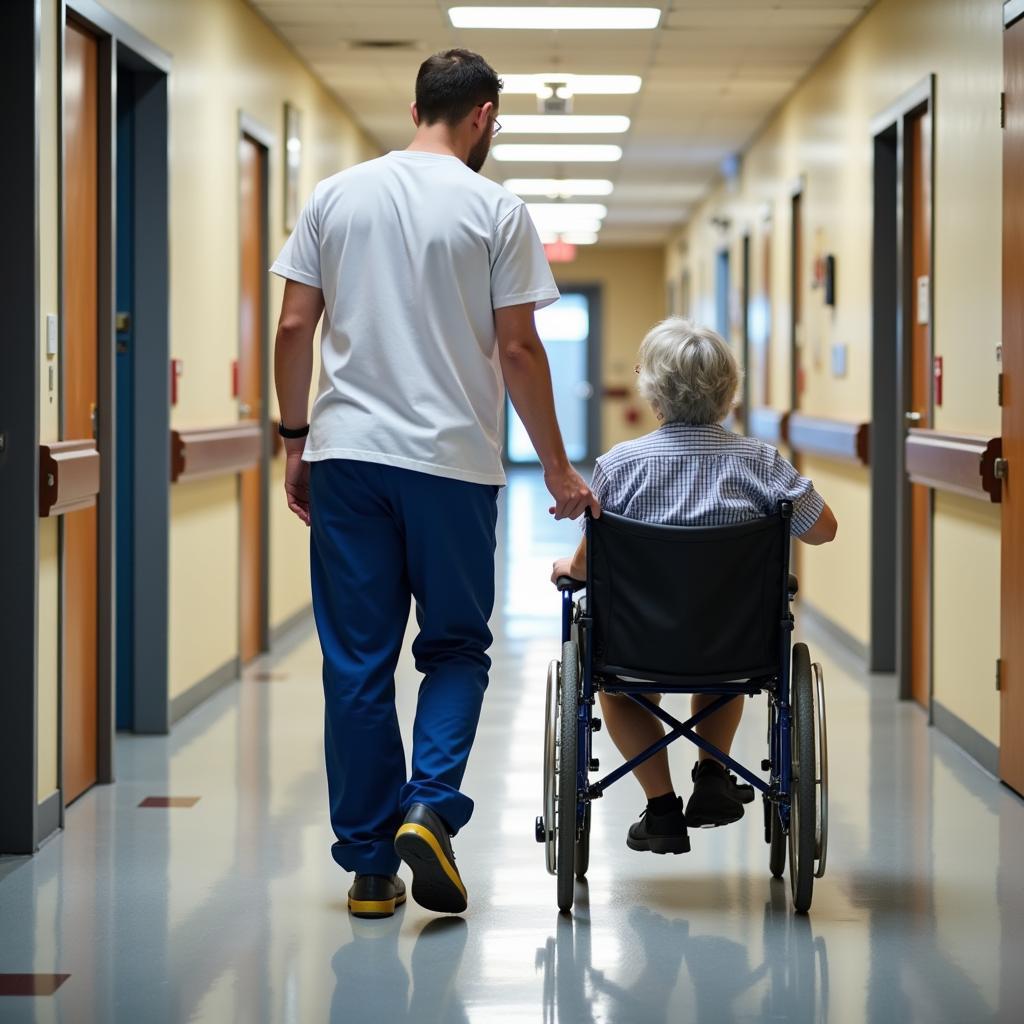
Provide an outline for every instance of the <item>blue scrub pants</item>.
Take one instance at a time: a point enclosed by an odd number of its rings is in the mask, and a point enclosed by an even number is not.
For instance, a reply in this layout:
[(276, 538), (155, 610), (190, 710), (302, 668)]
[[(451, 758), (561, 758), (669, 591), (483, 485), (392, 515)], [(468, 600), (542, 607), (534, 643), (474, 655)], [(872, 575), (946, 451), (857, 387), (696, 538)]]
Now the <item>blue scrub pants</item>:
[[(392, 847), (395, 834), (411, 804), (424, 803), (440, 815), (454, 835), (470, 818), (474, 803), (459, 790), (475, 735), (490, 666), (488, 621), (493, 607), (497, 487), (460, 481), (380, 464), (334, 459), (311, 464), (311, 559), (313, 608), (324, 659), (326, 763), (335, 859), (346, 870), (368, 874), (393, 874), (400, 863)], [(409, 776), (395, 705), (395, 670), (414, 597), (419, 631), (411, 650), (422, 677), (413, 732), (412, 770)]]

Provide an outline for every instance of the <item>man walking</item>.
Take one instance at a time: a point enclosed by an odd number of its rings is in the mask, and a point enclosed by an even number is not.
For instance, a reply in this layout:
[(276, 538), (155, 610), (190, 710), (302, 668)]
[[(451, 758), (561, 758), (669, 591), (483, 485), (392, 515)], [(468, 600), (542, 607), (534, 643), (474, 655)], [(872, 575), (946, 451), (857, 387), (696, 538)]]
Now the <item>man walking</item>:
[[(275, 375), (287, 456), (286, 489), (289, 506), (311, 529), (313, 606), (324, 659), (325, 743), (335, 861), (356, 875), (348, 899), (355, 916), (388, 917), (406, 896), (397, 872), (400, 857), (413, 869), (412, 896), (429, 910), (462, 912), (468, 900), (450, 842), (470, 818), (473, 802), (459, 791), (488, 680), (497, 491), (504, 482), (501, 448), (505, 386), (540, 456), (555, 518), (576, 517), (597, 503), (566, 457), (554, 410), (548, 362), (534, 326), (533, 311), (559, 297), (539, 240), (522, 201), (479, 174), (497, 130), (500, 79), (482, 57), (461, 49), (431, 56), (419, 69), (412, 115), (417, 130), (410, 147), (354, 167), (319, 183), (272, 270), (287, 280), (275, 349)], [(395, 707), (393, 677), (413, 598), (419, 631), (411, 649), (423, 682), (419, 691), (409, 777)], [(314, 330), (323, 313), (320, 386), (307, 424)]]

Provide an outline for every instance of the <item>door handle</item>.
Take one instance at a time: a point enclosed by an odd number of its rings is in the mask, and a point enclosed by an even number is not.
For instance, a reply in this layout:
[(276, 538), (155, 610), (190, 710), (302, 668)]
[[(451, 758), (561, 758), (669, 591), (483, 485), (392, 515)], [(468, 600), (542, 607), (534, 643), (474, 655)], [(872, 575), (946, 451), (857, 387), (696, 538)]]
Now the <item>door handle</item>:
[(923, 418), (922, 413), (911, 411), (909, 411), (904, 414), (906, 424), (911, 427), (915, 426), (921, 422)]
[(238, 409), (240, 419), (249, 419), (252, 415), (252, 408), (247, 402), (240, 402)]

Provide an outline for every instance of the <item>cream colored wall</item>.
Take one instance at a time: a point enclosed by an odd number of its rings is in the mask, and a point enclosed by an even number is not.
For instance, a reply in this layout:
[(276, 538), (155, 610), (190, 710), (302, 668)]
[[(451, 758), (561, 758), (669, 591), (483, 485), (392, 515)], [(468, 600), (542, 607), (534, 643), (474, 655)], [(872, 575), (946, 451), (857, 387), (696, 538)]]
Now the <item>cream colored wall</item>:
[[(577, 259), (573, 263), (554, 264), (552, 268), (559, 284), (596, 284), (601, 286), (602, 337), (601, 342), (602, 386), (629, 388), (629, 399), (602, 399), (602, 452), (621, 441), (654, 429), (658, 425), (648, 406), (636, 396), (634, 367), (640, 342), (651, 326), (666, 315), (664, 252), (661, 247), (598, 246), (577, 248)], [(629, 423), (624, 416), (629, 408), (639, 411), (641, 418), (636, 424)]]
[[(172, 425), (177, 428), (226, 424), (238, 419), (237, 402), (230, 395), (231, 363), (238, 351), (238, 124), (241, 111), (262, 125), (275, 136), (269, 155), (269, 249), (272, 259), (287, 237), (283, 227), (283, 119), (286, 100), (302, 111), (304, 140), (301, 192), (305, 197), (319, 179), (378, 153), (375, 146), (275, 34), (242, 0), (106, 0), (106, 7), (171, 55), (173, 62), (170, 93), (171, 317), (171, 356), (183, 361), (178, 404), (172, 411)], [(170, 549), (170, 693), (176, 696), (236, 655), (238, 647), (238, 507), (234, 480), (178, 484), (173, 490)], [(273, 627), (309, 603), (307, 530), (287, 513), (280, 495), (280, 467), (275, 466), (271, 482), (270, 549), (270, 620)], [(272, 330), (283, 289), (277, 278), (268, 278)]]
[[(779, 409), (789, 406), (789, 276), (790, 199), (794, 185), (802, 181), (804, 202), (803, 339), (807, 389), (802, 403), (808, 412), (860, 420), (870, 418), (871, 325), (872, 119), (932, 73), (936, 74), (934, 350), (945, 359), (944, 405), (936, 413), (937, 428), (993, 435), (1000, 431), (994, 352), (1001, 330), (1001, 139), (998, 119), (1002, 74), (1001, 4), (978, 0), (880, 0), (800, 86), (746, 151), (737, 188), (718, 187), (667, 250), (667, 271), (674, 280), (688, 266), (694, 289), (693, 313), (705, 319), (714, 314), (714, 250), (752, 232), (752, 292), (765, 291), (759, 247), (767, 232), (772, 240), (770, 403)], [(981, 504), (939, 495), (935, 507), (934, 568), (935, 576), (934, 697), (995, 743), (998, 739), (998, 715), (990, 684), (998, 651), (998, 512)], [(837, 513), (841, 528), (835, 547), (805, 551), (804, 588), (809, 600), (862, 642), (868, 643), (868, 474), (820, 460), (808, 460), (808, 469)], [(809, 283), (815, 254), (836, 254), (837, 305), (832, 311)], [(848, 345), (848, 373), (839, 379), (830, 372), (830, 346), (836, 342)], [(723, 215), (732, 221), (723, 234), (710, 221)], [(968, 550), (973, 571), (961, 573)]]

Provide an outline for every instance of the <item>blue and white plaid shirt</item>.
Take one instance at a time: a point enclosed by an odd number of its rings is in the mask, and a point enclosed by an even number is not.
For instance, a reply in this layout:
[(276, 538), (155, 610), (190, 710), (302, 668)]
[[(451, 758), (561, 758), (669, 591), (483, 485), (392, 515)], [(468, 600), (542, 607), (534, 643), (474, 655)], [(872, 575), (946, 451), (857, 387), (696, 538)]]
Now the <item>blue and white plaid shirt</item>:
[(825, 505), (813, 486), (774, 447), (758, 440), (734, 434), (719, 425), (696, 425), (672, 422), (645, 436), (619, 444), (597, 459), (591, 488), (605, 510), (637, 520), (666, 525), (695, 526), (728, 525), (775, 513), (781, 500), (793, 501), (792, 535), (799, 536), (814, 526)]

